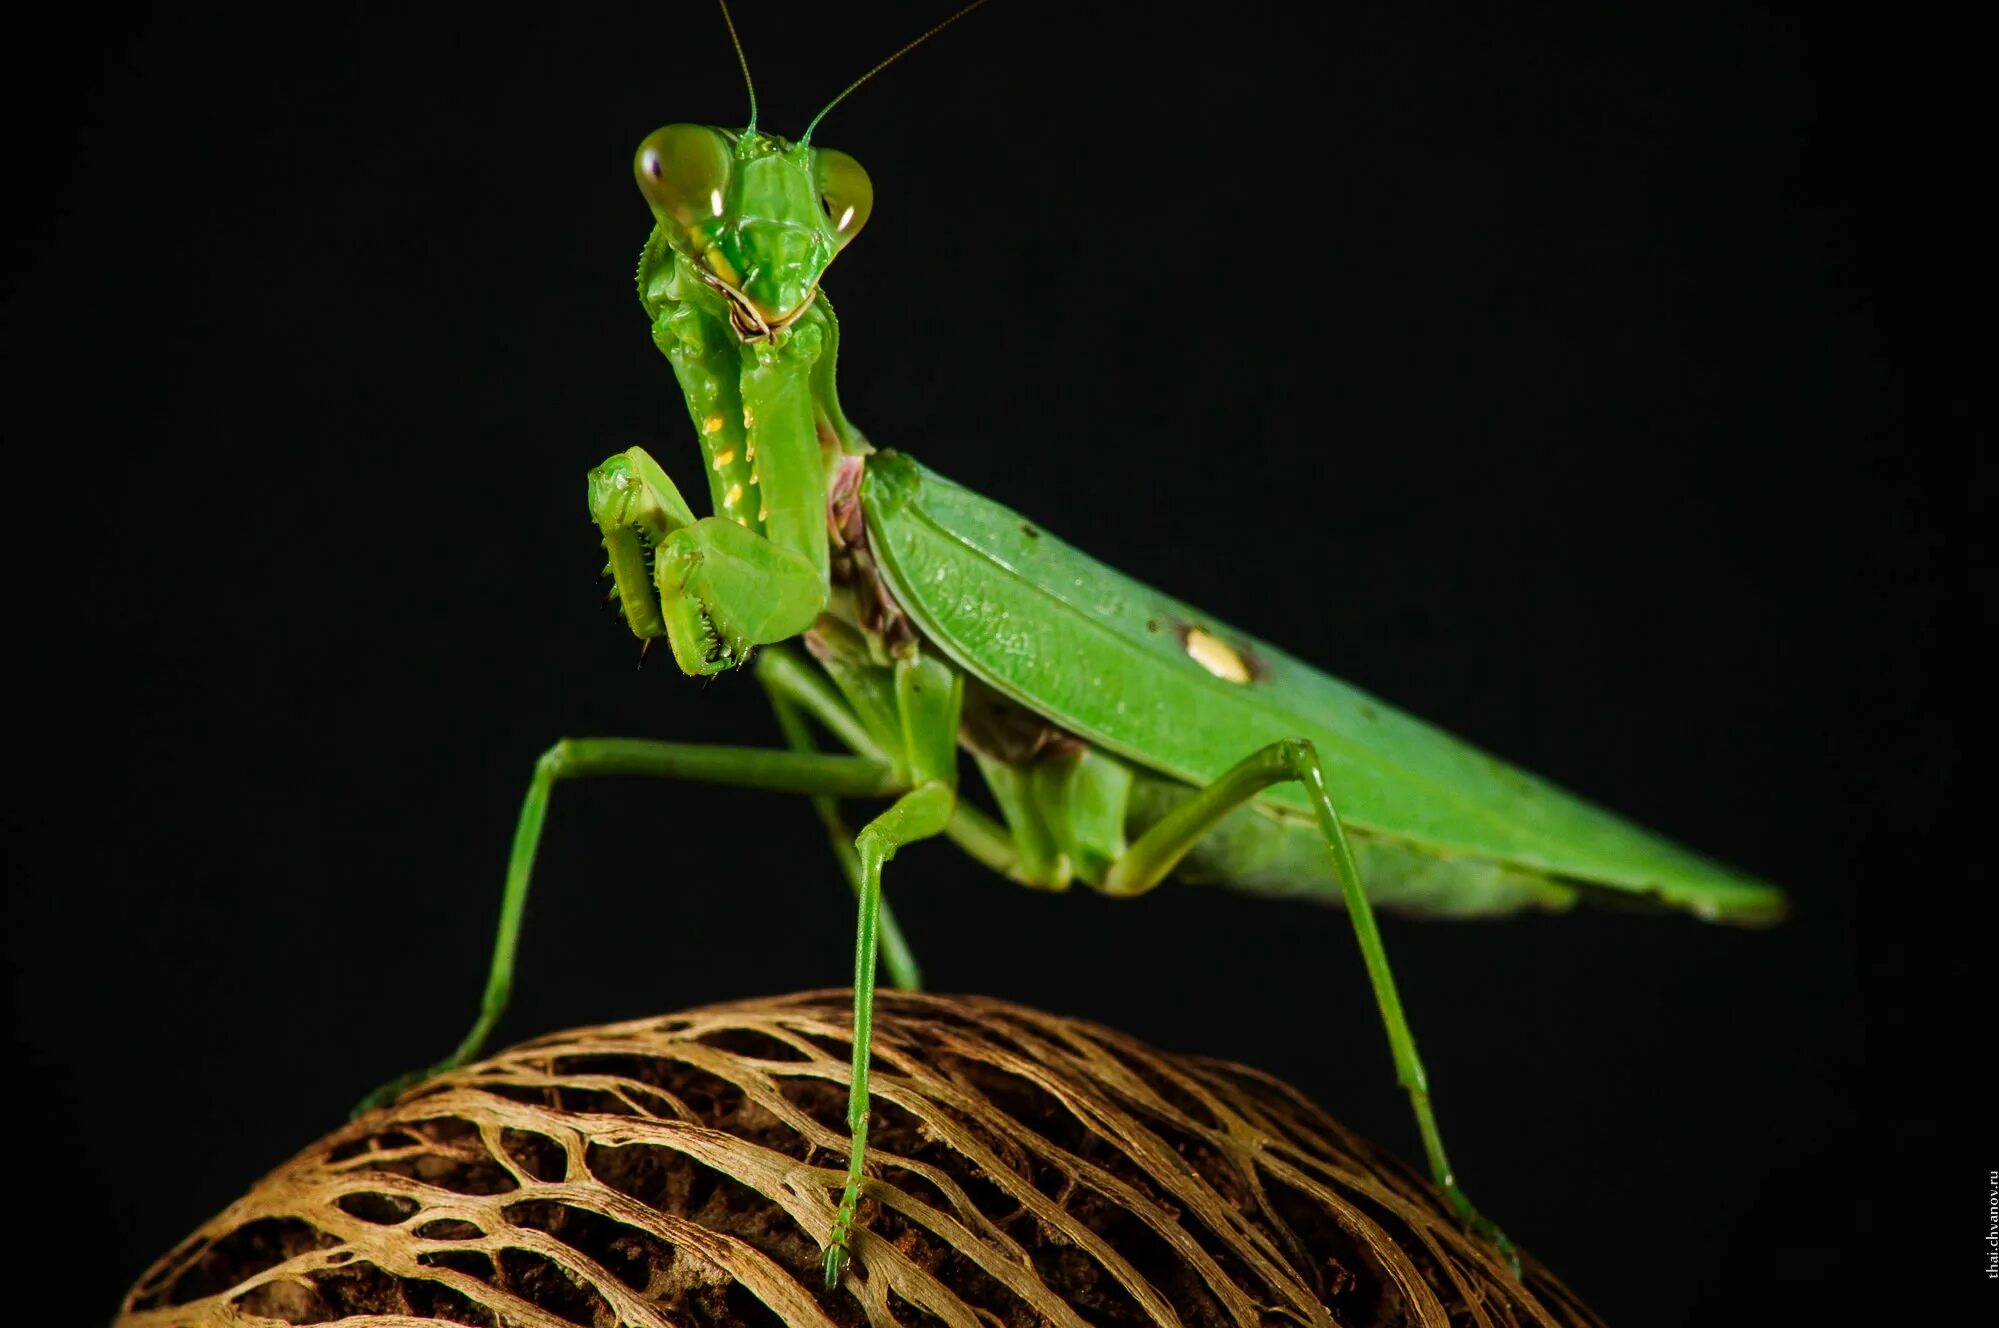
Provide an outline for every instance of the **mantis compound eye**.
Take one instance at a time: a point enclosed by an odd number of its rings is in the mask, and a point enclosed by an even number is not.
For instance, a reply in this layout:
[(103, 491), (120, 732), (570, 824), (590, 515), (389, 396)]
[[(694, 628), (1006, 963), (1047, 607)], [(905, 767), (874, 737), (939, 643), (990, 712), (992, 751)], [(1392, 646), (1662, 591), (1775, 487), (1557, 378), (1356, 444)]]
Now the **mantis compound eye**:
[(864, 226), (871, 212), (873, 199), (872, 185), (864, 169), (852, 156), (834, 149), (816, 148), (813, 152), (814, 185), (838, 246), (843, 248)]
[(720, 131), (704, 125), (672, 124), (652, 132), (641, 144), (634, 157), (635, 178), (657, 220), (686, 229), (722, 216), (733, 163), (729, 141)]

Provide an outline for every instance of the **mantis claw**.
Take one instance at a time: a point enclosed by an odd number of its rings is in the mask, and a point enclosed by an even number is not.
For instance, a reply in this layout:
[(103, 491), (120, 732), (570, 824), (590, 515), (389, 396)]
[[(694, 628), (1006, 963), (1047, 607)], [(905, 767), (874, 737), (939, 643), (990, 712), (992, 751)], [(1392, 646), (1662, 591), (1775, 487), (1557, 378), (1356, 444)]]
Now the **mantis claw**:
[(1469, 1224), (1471, 1232), (1491, 1244), (1502, 1258), (1516, 1281), (1523, 1281), (1522, 1267), (1517, 1250), (1505, 1233), (1489, 1220), (1474, 1213)]
[(348, 1114), (350, 1120), (387, 1105), (424, 1076), (425, 1072), (413, 1071), (390, 1080), (376, 1087), (352, 1106)]
[(1445, 1195), (1454, 1212), (1473, 1234), (1491, 1244), (1505, 1262), (1516, 1281), (1522, 1280), (1522, 1268), (1517, 1250), (1505, 1233), (1477, 1210), (1466, 1195), (1454, 1183), (1447, 1186)]
[(828, 1246), (822, 1258), (825, 1288), (829, 1291), (836, 1290), (842, 1273), (847, 1265), (849, 1256), (843, 1243), (835, 1243)]
[(459, 1058), (453, 1057), (424, 1068), (407, 1072), (380, 1085), (357, 1102), (349, 1111), (349, 1120), (390, 1104), (406, 1090), (425, 1080), (458, 1067), (462, 1062)]
[(855, 1223), (860, 1197), (860, 1178), (857, 1172), (850, 1172), (847, 1183), (843, 1190), (827, 1248), (822, 1258), (826, 1287), (829, 1291), (837, 1288), (840, 1276), (850, 1261), (848, 1242)]

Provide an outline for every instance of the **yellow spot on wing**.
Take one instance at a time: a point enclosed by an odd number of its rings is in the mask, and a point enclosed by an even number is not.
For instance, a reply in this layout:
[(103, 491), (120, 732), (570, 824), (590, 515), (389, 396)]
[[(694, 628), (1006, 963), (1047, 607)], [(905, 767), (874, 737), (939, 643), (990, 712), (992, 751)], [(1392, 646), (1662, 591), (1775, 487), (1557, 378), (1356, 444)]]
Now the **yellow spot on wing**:
[(728, 448), (716, 454), (713, 463), (715, 469), (719, 471), (733, 462), (736, 454), (734, 448)]
[(1240, 654), (1221, 640), (1199, 628), (1188, 628), (1185, 637), (1185, 649), (1191, 658), (1217, 677), (1239, 684), (1247, 684), (1252, 680), (1249, 668)]
[(719, 431), (724, 425), (724, 418), (720, 415), (711, 415), (704, 420), (703, 429), (704, 434), (713, 434)]
[(739, 483), (731, 486), (723, 499), (725, 507), (734, 507), (741, 499), (744, 487)]

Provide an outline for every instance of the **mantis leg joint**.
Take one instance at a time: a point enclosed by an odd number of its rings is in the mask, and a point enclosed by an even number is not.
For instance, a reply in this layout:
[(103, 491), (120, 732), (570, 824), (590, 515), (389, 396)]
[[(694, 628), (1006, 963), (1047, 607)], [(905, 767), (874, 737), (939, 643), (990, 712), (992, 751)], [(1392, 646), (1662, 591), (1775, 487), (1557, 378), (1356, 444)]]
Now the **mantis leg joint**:
[(573, 760), (572, 740), (565, 738), (558, 740), (543, 752), (536, 762), (535, 773), (537, 779), (552, 782), (566, 773)]

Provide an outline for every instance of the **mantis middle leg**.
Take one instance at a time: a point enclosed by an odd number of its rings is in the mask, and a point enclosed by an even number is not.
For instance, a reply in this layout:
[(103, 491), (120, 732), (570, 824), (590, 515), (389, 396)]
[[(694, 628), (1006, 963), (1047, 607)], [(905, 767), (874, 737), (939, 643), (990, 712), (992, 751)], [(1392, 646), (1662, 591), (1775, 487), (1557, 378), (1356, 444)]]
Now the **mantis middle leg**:
[[(814, 719), (857, 754), (887, 760), (886, 756), (820, 675), (808, 669), (790, 652), (779, 646), (758, 656), (756, 676), (764, 688), (789, 748), (798, 752), (818, 752), (806, 719)], [(879, 908), (880, 950), (892, 986), (900, 990), (921, 991), (922, 981), (917, 961), (891, 910), (884, 902)], [(833, 853), (858, 900), (864, 894), (861, 862), (835, 796), (815, 794), (810, 801), (827, 834)]]
[(882, 867), (904, 845), (946, 833), (955, 818), (957, 769), (956, 742), (963, 695), (963, 677), (939, 660), (914, 655), (897, 661), (893, 669), (894, 707), (904, 749), (903, 757), (915, 785), (857, 835), (854, 843), (861, 875), (855, 954), (853, 1039), (848, 1111), (850, 1146), (846, 1181), (823, 1257), (823, 1270), (827, 1289), (835, 1288), (849, 1257), (848, 1244), (860, 1198), (869, 1120), (869, 1074), (878, 931), (882, 907)]
[(870, 1113), (869, 1076), (878, 930), (882, 907), (881, 868), (901, 846), (943, 833), (951, 818), (956, 794), (950, 783), (928, 782), (904, 795), (860, 832), (855, 841), (862, 877), (855, 951), (854, 1014), (848, 1114), (850, 1145), (847, 1178), (823, 1259), (824, 1282), (829, 1290), (836, 1287), (848, 1258), (848, 1242), (859, 1203)]
[[(758, 671), (791, 751), (678, 744), (629, 739), (564, 740), (553, 745), (538, 761), (522, 805), (509, 858), (495, 942), (477, 1016), (471, 1028), (452, 1053), (427, 1068), (402, 1075), (371, 1092), (354, 1108), (357, 1113), (382, 1104), (419, 1079), (466, 1064), (478, 1055), (509, 1003), (525, 907), (550, 797), (555, 783), (588, 776), (617, 775), (693, 780), (810, 795), (832, 838), (836, 856), (857, 896), (861, 890), (861, 866), (836, 809), (839, 796), (891, 796), (904, 788), (896, 759), (872, 740), (820, 678), (781, 648), (767, 656)], [(901, 989), (920, 990), (920, 971), (893, 915), (883, 905), (879, 925), (883, 956), (892, 984)], [(818, 752), (803, 721), (809, 714), (854, 752), (846, 757)]]
[(863, 756), (614, 738), (558, 740), (538, 761), (521, 809), (510, 854), (494, 948), (478, 1014), (470, 1030), (451, 1054), (427, 1069), (406, 1074), (374, 1090), (355, 1107), (356, 1114), (383, 1104), (411, 1083), (475, 1059), (506, 1007), (510, 996), (522, 920), (550, 795), (556, 782), (583, 777), (614, 775), (686, 780), (825, 797), (891, 797), (908, 789), (907, 777), (892, 763)]

